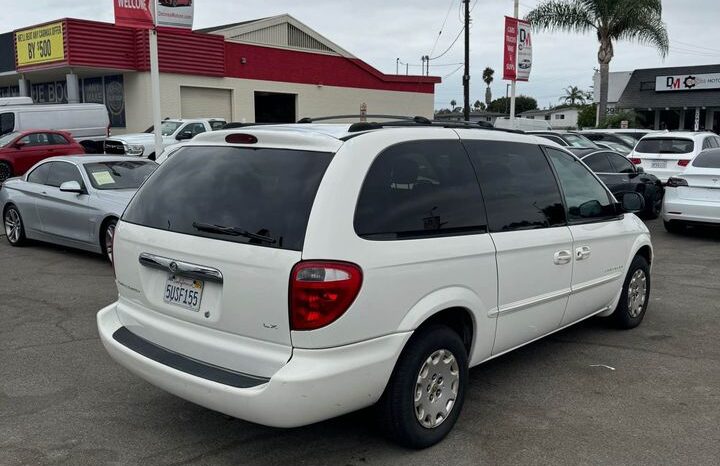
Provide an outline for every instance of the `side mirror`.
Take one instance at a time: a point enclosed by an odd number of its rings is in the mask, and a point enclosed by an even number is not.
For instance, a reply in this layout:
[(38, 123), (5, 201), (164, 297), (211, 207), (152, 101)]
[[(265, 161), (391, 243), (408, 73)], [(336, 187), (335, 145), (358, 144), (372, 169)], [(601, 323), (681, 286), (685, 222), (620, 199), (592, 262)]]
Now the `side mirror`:
[(26, 146), (26, 142), (21, 140), (19, 140), (15, 142), (14, 145), (15, 148), (20, 149)]
[(644, 174), (645, 172), (644, 168), (640, 166), (636, 166), (636, 173), (640, 174)]
[(620, 197), (620, 206), (623, 211), (627, 213), (637, 213), (643, 210), (645, 206), (645, 200), (643, 196), (636, 192), (622, 192), (615, 195)]
[(67, 192), (72, 193), (81, 194), (84, 192), (80, 184), (76, 181), (68, 181), (61, 184), (60, 188), (59, 188), (61, 192)]
[(176, 140), (180, 141), (183, 140), (188, 140), (193, 138), (193, 135), (191, 131), (187, 130), (182, 132), (176, 136)]

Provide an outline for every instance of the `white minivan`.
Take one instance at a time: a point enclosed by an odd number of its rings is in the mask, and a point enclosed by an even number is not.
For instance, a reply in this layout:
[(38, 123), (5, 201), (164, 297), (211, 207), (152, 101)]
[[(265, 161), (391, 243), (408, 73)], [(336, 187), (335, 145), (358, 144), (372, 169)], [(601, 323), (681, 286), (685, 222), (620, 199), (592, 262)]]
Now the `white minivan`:
[(84, 146), (88, 152), (96, 152), (100, 142), (109, 136), (109, 129), (110, 123), (107, 108), (103, 104), (82, 103), (80, 104), (41, 104), (6, 106), (0, 108), (0, 136), (12, 132), (36, 129), (60, 130), (70, 133), (74, 139)]
[(377, 404), (378, 426), (403, 445), (421, 449), (438, 442), (453, 428), (465, 399), (469, 368), (593, 316), (605, 316), (625, 330), (641, 324), (649, 302), (652, 247), (648, 228), (631, 212), (642, 209), (642, 196), (625, 192), (621, 204), (580, 160), (551, 141), (533, 136), (452, 125), (401, 123), (381, 124), (266, 126), (202, 133), (172, 154), (139, 190), (117, 225), (114, 241), (114, 265), (119, 297), (96, 316), (101, 340), (111, 357), (135, 374), (176, 395), (228, 415), (269, 426), (292, 427), (306, 425)]

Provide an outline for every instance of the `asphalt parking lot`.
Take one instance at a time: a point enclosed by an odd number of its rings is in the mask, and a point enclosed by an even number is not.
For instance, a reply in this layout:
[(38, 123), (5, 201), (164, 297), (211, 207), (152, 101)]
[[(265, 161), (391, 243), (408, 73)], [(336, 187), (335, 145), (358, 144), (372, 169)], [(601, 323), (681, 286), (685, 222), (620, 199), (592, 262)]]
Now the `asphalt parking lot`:
[(112, 268), (98, 256), (42, 244), (16, 249), (0, 237), (0, 464), (278, 464), (375, 465), (552, 464), (565, 465), (718, 464), (720, 456), (720, 231), (706, 230), (673, 237), (665, 232), (659, 221), (650, 222), (656, 251), (651, 302), (643, 326), (631, 331), (616, 331), (593, 319), (472, 370), (469, 393), (462, 416), (451, 435), (437, 447), (418, 452), (398, 448), (377, 435), (369, 410), (300, 429), (278, 430), (250, 424), (204, 409), (168, 394), (131, 375), (108, 357), (97, 337), (95, 312), (115, 299)]

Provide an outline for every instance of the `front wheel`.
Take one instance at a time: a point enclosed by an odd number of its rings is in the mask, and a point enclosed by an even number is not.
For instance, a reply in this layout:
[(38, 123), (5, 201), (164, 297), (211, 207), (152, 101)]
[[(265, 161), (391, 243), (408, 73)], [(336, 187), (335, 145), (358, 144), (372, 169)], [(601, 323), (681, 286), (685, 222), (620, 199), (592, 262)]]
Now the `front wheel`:
[(664, 221), (664, 226), (667, 232), (674, 234), (680, 234), (684, 232), (686, 228), (685, 229), (685, 224), (680, 221), (676, 220), (669, 221)]
[(649, 301), (651, 280), (650, 279), (650, 269), (647, 260), (641, 256), (636, 256), (631, 263), (628, 273), (625, 280), (619, 302), (614, 312), (610, 317), (618, 328), (625, 329), (631, 329), (637, 327), (643, 320)]
[(458, 334), (446, 326), (436, 325), (417, 331), (404, 350), (396, 365), (394, 372), (378, 405), (380, 426), (386, 431), (390, 438), (407, 447), (419, 449), (431, 446), (442, 440), (452, 429), (458, 417), (463, 405), (468, 376), (468, 358), (466, 349)]
[(104, 254), (110, 263), (113, 263), (114, 255), (113, 256), (114, 250), (113, 248), (114, 244), (114, 238), (117, 221), (118, 220), (112, 219), (105, 223), (102, 236), (102, 241), (101, 246)]
[(4, 217), (4, 227), (7, 239), (11, 246), (19, 247), (23, 245), (26, 241), (24, 226), (19, 210), (13, 205), (6, 209)]

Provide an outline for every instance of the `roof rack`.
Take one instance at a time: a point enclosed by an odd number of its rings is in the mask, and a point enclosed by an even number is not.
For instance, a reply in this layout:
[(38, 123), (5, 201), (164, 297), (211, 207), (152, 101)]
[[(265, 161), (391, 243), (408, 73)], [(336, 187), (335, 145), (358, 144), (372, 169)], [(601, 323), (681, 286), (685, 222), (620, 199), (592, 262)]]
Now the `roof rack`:
[(525, 131), (500, 128), (496, 128), (487, 122), (456, 121), (455, 122), (432, 120), (419, 116), (406, 120), (379, 123), (377, 122), (365, 122), (355, 123), (351, 125), (347, 132), (351, 133), (374, 130), (389, 127), (434, 127), (464, 129), (480, 129), (513, 133), (518, 134), (525, 134)]
[(412, 121), (416, 117), (392, 115), (376, 114), (364, 115), (362, 116), (358, 114), (353, 114), (351, 115), (340, 115), (316, 117), (306, 117), (301, 119), (296, 123), (301, 124), (309, 124), (324, 121), (344, 119), (375, 118), (404, 121)]

